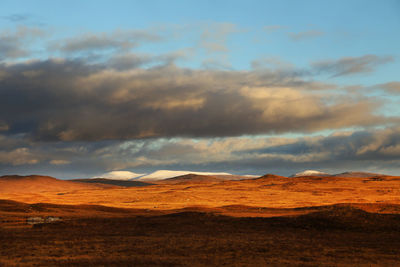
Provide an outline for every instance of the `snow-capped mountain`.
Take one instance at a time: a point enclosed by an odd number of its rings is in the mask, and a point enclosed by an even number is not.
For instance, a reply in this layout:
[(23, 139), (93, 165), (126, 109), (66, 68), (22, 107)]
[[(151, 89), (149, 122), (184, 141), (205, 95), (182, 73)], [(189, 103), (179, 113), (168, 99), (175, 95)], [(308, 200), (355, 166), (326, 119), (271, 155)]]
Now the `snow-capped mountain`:
[(101, 175), (92, 178), (103, 178), (115, 180), (130, 180), (142, 176), (146, 174), (141, 174), (128, 171), (110, 171), (112, 172), (105, 173)]
[(294, 174), (289, 177), (296, 177), (313, 176), (330, 176), (330, 174), (315, 170), (305, 170), (305, 171)]
[(204, 172), (184, 171), (164, 170), (159, 170), (144, 176), (138, 178), (137, 180), (145, 181), (146, 180), (161, 180), (170, 178), (189, 174), (206, 175), (231, 175), (230, 173), (220, 172)]

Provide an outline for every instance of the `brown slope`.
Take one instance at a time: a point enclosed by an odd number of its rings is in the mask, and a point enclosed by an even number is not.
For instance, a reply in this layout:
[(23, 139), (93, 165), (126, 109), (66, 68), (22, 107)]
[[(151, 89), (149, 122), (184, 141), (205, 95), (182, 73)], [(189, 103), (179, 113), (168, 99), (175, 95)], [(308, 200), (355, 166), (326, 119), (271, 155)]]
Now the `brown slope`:
[(0, 193), (6, 194), (23, 193), (55, 192), (61, 192), (75, 190), (105, 189), (106, 188), (116, 188), (116, 186), (108, 185), (94, 184), (90, 184), (75, 182), (61, 180), (48, 176), (33, 175), (27, 176), (23, 176), (14, 175), (10, 176), (4, 176), (0, 177)]
[(93, 184), (103, 184), (119, 186), (128, 187), (132, 187), (149, 186), (154, 184), (146, 182), (139, 181), (121, 180), (117, 180), (102, 178), (90, 178), (88, 179), (78, 179), (68, 180), (74, 182), (79, 182)]
[(258, 178), (254, 178), (257, 179), (287, 179), (287, 177), (277, 175), (273, 174), (266, 174)]
[(388, 175), (374, 173), (362, 172), (343, 172), (345, 173), (341, 173), (337, 174), (331, 176), (335, 177), (350, 178), (361, 178), (378, 177), (384, 177)]
[(253, 176), (236, 175), (213, 175), (213, 177), (222, 178), (224, 180), (245, 180), (257, 178), (256, 176), (252, 177)]
[(220, 178), (215, 176), (204, 175), (192, 174), (186, 174), (188, 175), (184, 175), (166, 179), (157, 181), (154, 181), (159, 184), (171, 184), (190, 183), (200, 183), (213, 182), (217, 182), (225, 180), (224, 178)]
[(275, 181), (282, 181), (286, 182), (290, 180), (286, 177), (273, 174), (266, 174), (262, 176), (257, 178), (249, 179), (243, 181), (243, 182), (250, 183), (261, 183)]

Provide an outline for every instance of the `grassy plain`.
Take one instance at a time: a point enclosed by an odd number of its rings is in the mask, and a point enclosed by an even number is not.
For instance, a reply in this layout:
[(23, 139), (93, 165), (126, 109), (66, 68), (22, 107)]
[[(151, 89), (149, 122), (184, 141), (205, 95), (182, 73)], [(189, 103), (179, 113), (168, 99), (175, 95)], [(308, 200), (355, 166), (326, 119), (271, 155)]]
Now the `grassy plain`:
[[(241, 181), (189, 180), (128, 188), (118, 186), (61, 181), (48, 177), (18, 177), (0, 178), (0, 253), (0, 266), (207, 266), (263, 266), (267, 265), (282, 266), (400, 266), (400, 177), (387, 176), (362, 178), (314, 177), (290, 178), (269, 175), (261, 178)], [(26, 223), (26, 219), (33, 216), (61, 216), (61, 221), (31, 226)]]

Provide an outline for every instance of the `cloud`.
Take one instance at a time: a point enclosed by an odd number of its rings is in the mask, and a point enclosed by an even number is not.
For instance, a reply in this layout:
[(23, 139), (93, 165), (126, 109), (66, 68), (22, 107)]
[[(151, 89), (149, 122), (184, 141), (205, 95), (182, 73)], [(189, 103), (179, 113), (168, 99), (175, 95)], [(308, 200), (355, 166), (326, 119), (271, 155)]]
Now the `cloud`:
[(192, 52), (188, 49), (184, 49), (180, 50), (174, 51), (168, 53), (155, 56), (149, 54), (125, 53), (120, 53), (112, 55), (108, 60), (107, 63), (108, 66), (114, 69), (121, 70), (127, 70), (142, 67), (146, 67), (163, 66), (173, 64), (177, 61), (186, 59)]
[(17, 13), (9, 15), (5, 16), (3, 16), (1, 17), (12, 22), (22, 22), (30, 19), (31, 17), (31, 15), (30, 14), (22, 13)]
[(198, 142), (184, 141), (173, 145), (178, 146), (190, 146), (192, 150), (187, 147), (186, 152), (184, 157), (188, 164), (190, 160), (199, 164), (204, 163), (212, 164), (215, 163), (228, 164), (232, 165), (237, 164), (243, 169), (247, 169), (252, 166), (260, 170), (264, 168), (273, 166), (277, 168), (283, 169), (289, 166), (305, 164), (308, 166), (313, 165), (329, 166), (333, 169), (345, 164), (359, 162), (355, 165), (363, 165), (367, 168), (369, 162), (385, 162), (393, 164), (392, 168), (398, 166), (400, 153), (400, 127), (387, 128), (389, 129), (380, 130), (345, 132), (337, 132), (328, 136), (319, 136), (292, 138), (268, 138), (258, 137), (252, 138), (242, 137), (218, 139), (211, 142), (208, 140)]
[[(344, 87), (313, 80), (314, 74), (327, 74), (333, 77), (372, 72), (379, 66), (395, 60), (389, 56), (367, 55), (314, 62), (310, 69), (300, 69), (277, 57), (255, 58), (250, 71), (236, 71), (229, 63), (229, 41), (234, 35), (244, 31), (232, 23), (216, 23), (200, 29), (202, 33), (200, 40), (192, 28), (180, 36), (172, 36), (181, 40), (193, 38), (198, 42), (196, 48), (185, 48), (157, 55), (133, 52), (134, 48), (146, 44), (172, 40), (164, 31), (121, 30), (108, 33), (88, 33), (52, 43), (48, 52), (75, 59), (62, 58), (21, 60), (31, 57), (37, 40), (44, 48), (49, 40), (46, 30), (32, 27), (20, 27), (0, 33), (0, 64), (0, 172), (36, 172), (77, 174), (82, 177), (90, 177), (97, 173), (111, 173), (115, 170), (128, 170), (136, 174), (158, 169), (185, 169), (201, 171), (226, 171), (261, 174), (265, 172), (288, 174), (304, 169), (366, 169), (377, 168), (400, 171), (400, 129), (395, 127), (382, 130), (372, 130), (374, 126), (387, 127), (400, 124), (399, 118), (392, 117), (384, 95), (369, 97), (370, 93), (383, 90), (394, 95), (400, 91), (399, 82), (394, 81), (367, 87)], [(203, 69), (191, 69), (174, 65), (194, 55), (202, 64)], [(314, 133), (325, 130), (338, 132), (328, 136), (290, 137), (292, 133)], [(320, 36), (318, 31), (292, 33), (292, 39), (299, 40)], [(264, 30), (270, 32), (282, 29), (280, 25), (272, 25)], [(347, 128), (365, 130), (341, 132)], [(358, 88), (371, 89), (366, 95)]]
[(117, 30), (110, 33), (91, 33), (91, 32), (75, 37), (63, 40), (59, 40), (51, 45), (50, 48), (54, 50), (58, 50), (67, 53), (75, 53), (111, 50), (124, 51), (128, 51), (133, 48), (138, 46), (143, 43), (152, 42), (159, 42), (162, 38), (159, 34), (148, 31), (136, 30)]
[(21, 148), (17, 148), (11, 151), (0, 151), (0, 163), (7, 164), (16, 165), (35, 164), (36, 164), (40, 161), (35, 156), (28, 148), (23, 147)]
[(286, 174), (287, 175), (304, 168), (321, 168), (335, 172), (339, 172), (347, 170), (364, 170), (386, 172), (395, 170), (399, 171), (400, 163), (399, 159), (400, 153), (400, 127), (387, 128), (389, 129), (380, 130), (345, 132), (337, 132), (328, 136), (317, 136), (293, 138), (268, 138), (258, 137), (252, 138), (238, 137), (218, 139), (213, 141), (195, 142), (185, 141), (178, 145), (192, 146), (193, 152), (188, 148), (182, 157), (186, 164), (198, 165), (206, 165), (210, 169), (226, 169), (243, 171), (253, 169), (253, 173), (265, 173), (269, 171)]
[(213, 58), (208, 58), (204, 60), (203, 59), (202, 66), (203, 68), (209, 70), (231, 70), (233, 69), (231, 64), (230, 63), (227, 55), (225, 54), (220, 54), (218, 55), (211, 57)]
[(70, 161), (66, 160), (50, 160), (50, 164), (55, 165), (65, 165), (70, 163)]
[(396, 94), (400, 93), (400, 82), (398, 81), (391, 81), (393, 82), (382, 83), (384, 84), (380, 84), (373, 86), (376, 88), (381, 88), (387, 92), (392, 94)]
[[(31, 143), (28, 138), (20, 142), (0, 140), (1, 144), (7, 143), (15, 144), (0, 153), (0, 165), (3, 169), (15, 167), (21, 169), (23, 165), (31, 170), (63, 170), (67, 173), (74, 172), (88, 173), (93, 176), (103, 170), (105, 174), (99, 177), (109, 177), (132, 178), (138, 176), (143, 172), (160, 169), (184, 169), (196, 171), (227, 171), (232, 172), (260, 174), (271, 172), (288, 175), (305, 168), (316, 168), (331, 172), (338, 172), (348, 170), (380, 171), (386, 173), (400, 170), (400, 127), (394, 127), (386, 129), (336, 132), (326, 136), (320, 135), (305, 137), (279, 137), (251, 136), (194, 139), (190, 138), (160, 138), (124, 141), (70, 142), (39, 142)], [(54, 165), (57, 158), (70, 162), (66, 164)], [(120, 173), (112, 170), (126, 170)], [(11, 135), (5, 139), (13, 139)]]
[(9, 129), (9, 127), (5, 122), (1, 121), (0, 122), (0, 132), (3, 131), (8, 131)]
[(295, 67), (292, 63), (284, 60), (278, 57), (263, 57), (265, 58), (260, 58), (256, 59), (251, 62), (251, 65), (253, 69), (264, 69), (266, 68), (284, 70), (288, 71), (292, 71), (296, 68)]
[(310, 137), (302, 137), (289, 144), (285, 144), (259, 149), (244, 151), (244, 153), (252, 153), (266, 155), (272, 155), (285, 157), (289, 155), (294, 158), (298, 156), (305, 157), (303, 156), (323, 153), (327, 156), (319, 159), (312, 159), (312, 161), (339, 160), (363, 160), (367, 159), (372, 160), (384, 160), (386, 156), (395, 157), (400, 155), (395, 155), (387, 154), (386, 151), (398, 146), (400, 142), (398, 135), (400, 132), (400, 127), (394, 127), (383, 130), (361, 131), (340, 133), (336, 133), (326, 137), (322, 136)]
[(296, 33), (289, 33), (289, 37), (294, 41), (301, 41), (303, 40), (315, 38), (323, 35), (324, 33), (324, 32), (316, 30), (307, 30), (309, 31), (305, 31)]
[(361, 73), (366, 73), (373, 72), (378, 66), (394, 61), (394, 58), (391, 56), (379, 56), (377, 55), (369, 54), (364, 56), (356, 57), (344, 57), (337, 60), (326, 60), (312, 63), (312, 65), (315, 70), (320, 73), (325, 73), (332, 74), (332, 77), (336, 77), (340, 76), (351, 75)]
[(46, 34), (42, 29), (31, 27), (21, 26), (12, 31), (4, 31), (0, 32), (0, 62), (5, 59), (12, 59), (24, 57), (30, 55), (30, 50), (25, 47), (29, 47), (28, 43), (30, 44), (34, 41), (41, 37), (42, 37)]
[(228, 40), (231, 35), (237, 33), (244, 32), (237, 25), (230, 23), (215, 23), (206, 26), (202, 33), (200, 39), (200, 46), (205, 49), (207, 53), (229, 52), (228, 45)]
[[(68, 173), (79, 172), (92, 176), (102, 170), (128, 170), (137, 173), (160, 169), (185, 169), (197, 171), (224, 171), (259, 174), (273, 172), (288, 175), (304, 168), (317, 168), (332, 172), (339, 172), (345, 170), (364, 170), (386, 172), (392, 172), (400, 169), (400, 127), (392, 127), (387, 129), (363, 131), (339, 131), (327, 136), (320, 135), (307, 137), (275, 137), (253, 136), (206, 138), (195, 139), (189, 138), (152, 138), (126, 141), (62, 142), (39, 142), (30, 140), (27, 136), (21, 138), (16, 135), (0, 136), (0, 144), (3, 150), (0, 154), (0, 164), (3, 170), (9, 170), (16, 165), (21, 170), (24, 165), (29, 173), (56, 170)], [(61, 159), (70, 163), (55, 165), (56, 161)]]
[(48, 60), (0, 66), (0, 72), (7, 73), (0, 82), (0, 120), (10, 127), (6, 133), (13, 134), (21, 133), (30, 135), (33, 139), (48, 141), (55, 140), (74, 141), (121, 140), (156, 137), (207, 137), (290, 132), (309, 132), (358, 126), (383, 125), (393, 119), (373, 114), (381, 104), (375, 99), (361, 98), (335, 99), (330, 96), (326, 100), (323, 94), (313, 93), (306, 89), (315, 85), (291, 74), (262, 71), (258, 72), (205, 70), (193, 70), (180, 68), (173, 65), (143, 69), (117, 70), (101, 64), (86, 64), (77, 60)]
[(16, 13), (12, 14), (4, 16), (0, 16), (0, 20), (1, 18), (17, 25), (24, 25), (29, 26), (31, 27), (35, 25), (35, 26), (42, 27), (46, 25), (47, 24), (43, 22), (41, 18), (33, 14), (29, 13)]

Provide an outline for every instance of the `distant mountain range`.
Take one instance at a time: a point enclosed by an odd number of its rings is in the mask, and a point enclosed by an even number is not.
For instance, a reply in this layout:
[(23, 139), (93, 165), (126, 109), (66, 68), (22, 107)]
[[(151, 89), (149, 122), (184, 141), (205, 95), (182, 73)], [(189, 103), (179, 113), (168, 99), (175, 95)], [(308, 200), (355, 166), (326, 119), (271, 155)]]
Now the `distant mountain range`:
[[(172, 178), (183, 177), (185, 176), (194, 178), (195, 176), (197, 180), (202, 176), (207, 176), (217, 180), (235, 180), (252, 179), (262, 177), (255, 175), (235, 175), (230, 173), (224, 172), (201, 172), (193, 171), (171, 170), (158, 170), (148, 174), (141, 174), (128, 171), (114, 171), (97, 176), (92, 178), (100, 179), (98, 178), (113, 180), (128, 181), (132, 181), (153, 182), (160, 181)], [(331, 174), (324, 172), (316, 170), (307, 170), (287, 176), (291, 178), (304, 177), (337, 177), (352, 178), (363, 177), (384, 176), (383, 174), (364, 172), (346, 172), (335, 174)]]
[[(0, 177), (0, 193), (5, 192), (9, 193), (32, 192), (49, 192), (62, 190), (64, 191), (102, 189), (124, 187), (128, 187), (149, 186), (157, 184), (170, 184), (193, 183), (219, 182), (240, 180), (245, 183), (257, 183), (266, 180), (280, 180), (312, 177), (335, 178), (373, 178), (380, 179), (386, 177), (392, 177), (387, 175), (365, 172), (345, 172), (337, 174), (329, 174), (324, 172), (313, 170), (308, 170), (291, 175), (290, 178), (272, 174), (268, 174), (261, 176), (246, 176), (234, 175), (227, 173), (219, 173), (197, 172), (192, 173), (187, 171), (167, 171), (163, 170), (132, 180), (121, 180), (102, 178), (98, 178), (66, 180), (61, 180), (47, 176), (33, 175), (27, 176), (9, 175)], [(173, 176), (182, 173), (188, 173), (183, 175)]]
[[(130, 171), (122, 173), (126, 178), (112, 176), (108, 178), (75, 179), (66, 181), (47, 176), (32, 175), (28, 176), (9, 175), (0, 177), (0, 193), (5, 190), (9, 192), (13, 192), (26, 191), (26, 192), (35, 191), (39, 188), (42, 190), (51, 191), (61, 187), (70, 190), (85, 188), (89, 189), (101, 187), (103, 188), (122, 187), (130, 187), (147, 186), (155, 184), (201, 183), (206, 182), (219, 182), (231, 180), (248, 180), (273, 179), (287, 179), (287, 177), (271, 174), (267, 174), (263, 176), (249, 176), (233, 175), (229, 173), (213, 172), (198, 172), (182, 171), (161, 170), (134, 178), (129, 178)], [(289, 179), (294, 178), (311, 177), (363, 178), (384, 177), (388, 175), (366, 172), (345, 172), (337, 174), (330, 174), (315, 170), (307, 170), (291, 175)]]
[(157, 181), (190, 174), (203, 175), (214, 176), (231, 180), (238, 180), (247, 178), (248, 179), (258, 177), (257, 175), (235, 175), (230, 173), (224, 172), (201, 172), (193, 171), (171, 170), (158, 170), (148, 174), (140, 174), (128, 171), (114, 171), (102, 174), (92, 178), (102, 178), (115, 180), (136, 181)]
[(295, 177), (333, 177), (354, 178), (363, 178), (379, 176), (387, 176), (383, 174), (364, 172), (346, 172), (335, 174), (330, 174), (323, 172), (315, 170), (305, 170), (305, 171), (294, 174), (288, 177), (296, 178)]

